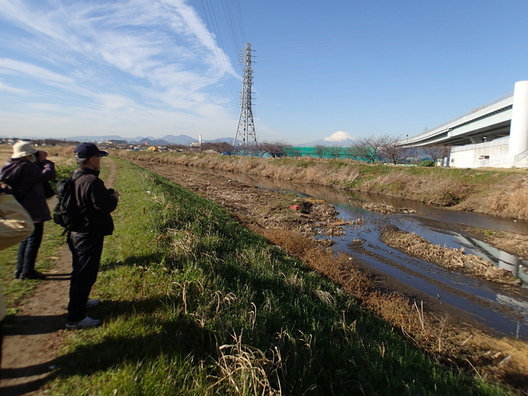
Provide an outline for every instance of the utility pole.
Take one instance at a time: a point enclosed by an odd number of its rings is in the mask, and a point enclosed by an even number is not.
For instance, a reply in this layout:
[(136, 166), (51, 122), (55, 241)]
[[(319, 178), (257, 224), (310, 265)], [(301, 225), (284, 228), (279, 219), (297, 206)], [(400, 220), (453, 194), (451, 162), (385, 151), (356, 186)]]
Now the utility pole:
[(253, 71), (251, 67), (252, 59), (252, 52), (250, 43), (245, 44), (243, 63), (244, 61), (243, 86), (241, 94), (241, 111), (236, 134), (233, 143), (235, 151), (241, 150), (247, 152), (249, 148), (257, 146), (257, 140), (253, 118), (252, 105), (252, 97)]

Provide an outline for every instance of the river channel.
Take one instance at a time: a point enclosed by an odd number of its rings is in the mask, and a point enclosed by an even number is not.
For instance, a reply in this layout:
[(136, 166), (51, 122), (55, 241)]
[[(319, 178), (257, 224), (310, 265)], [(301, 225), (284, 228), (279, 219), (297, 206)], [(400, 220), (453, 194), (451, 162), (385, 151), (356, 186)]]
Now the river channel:
[[(344, 236), (333, 237), (335, 250), (349, 253), (357, 258), (373, 273), (388, 277), (396, 283), (405, 285), (407, 290), (415, 290), (416, 300), (425, 294), (442, 306), (448, 305), (468, 320), (501, 335), (528, 339), (528, 262), (463, 233), (464, 225), (528, 235), (528, 223), (473, 213), (464, 213), (426, 206), (416, 202), (378, 196), (362, 196), (348, 192), (314, 185), (298, 184), (251, 175), (191, 169), (209, 176), (221, 176), (261, 188), (291, 192), (303, 197), (311, 197), (325, 200), (339, 211), (339, 217), (346, 221), (361, 219), (361, 225), (346, 226)], [(382, 242), (379, 235), (382, 228), (390, 223), (403, 230), (416, 233), (434, 244), (451, 248), (463, 248), (466, 253), (477, 255), (510, 272), (523, 281), (523, 286), (514, 288), (501, 286), (492, 282), (480, 280), (457, 272), (449, 271), (437, 265), (411, 257), (388, 246)], [(359, 201), (389, 204), (397, 208), (404, 207), (412, 210), (416, 213), (386, 215), (366, 210), (360, 205)], [(363, 241), (358, 248), (357, 240)]]

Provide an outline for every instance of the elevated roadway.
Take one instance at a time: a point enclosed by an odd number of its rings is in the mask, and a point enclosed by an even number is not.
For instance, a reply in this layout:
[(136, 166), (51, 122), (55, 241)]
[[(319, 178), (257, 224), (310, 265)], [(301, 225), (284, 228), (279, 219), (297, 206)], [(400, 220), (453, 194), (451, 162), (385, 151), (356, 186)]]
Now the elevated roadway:
[(512, 92), (454, 119), (421, 134), (407, 139), (403, 142), (405, 146), (427, 146), (434, 145), (457, 146), (487, 142), (510, 135), (514, 96)]
[(520, 81), (515, 83), (513, 94), (508, 94), (441, 125), (433, 129), (400, 142), (403, 147), (416, 147), (438, 145), (451, 147), (450, 158), (446, 158), (451, 166), (466, 167), (488, 166), (503, 167), (528, 167), (528, 81)]

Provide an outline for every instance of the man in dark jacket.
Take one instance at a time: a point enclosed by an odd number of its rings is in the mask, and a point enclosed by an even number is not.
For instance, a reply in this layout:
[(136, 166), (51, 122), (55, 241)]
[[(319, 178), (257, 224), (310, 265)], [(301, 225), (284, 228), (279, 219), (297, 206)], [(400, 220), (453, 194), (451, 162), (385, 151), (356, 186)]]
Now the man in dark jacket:
[(114, 226), (111, 214), (116, 208), (120, 195), (112, 189), (107, 189), (103, 181), (99, 178), (101, 157), (109, 155), (107, 151), (99, 150), (94, 143), (81, 143), (75, 151), (79, 167), (72, 175), (75, 186), (75, 197), (78, 208), (83, 217), (83, 221), (77, 226), (72, 228), (68, 235), (68, 244), (72, 254), (72, 271), (69, 295), (70, 299), (68, 307), (67, 328), (83, 328), (99, 326), (102, 320), (92, 318), (86, 315), (86, 309), (98, 305), (100, 300), (88, 300), (91, 289), (97, 278), (104, 241), (104, 236), (112, 234)]
[(34, 269), (39, 249), (42, 241), (44, 226), (44, 222), (51, 219), (50, 211), (45, 196), (44, 184), (54, 179), (56, 175), (54, 163), (48, 160), (46, 151), (37, 151), (30, 142), (20, 141), (13, 146), (13, 154), (8, 163), (4, 165), (0, 173), (0, 180), (8, 185), (14, 196), (32, 217), (34, 224), (34, 232), (25, 239), (19, 245), (15, 278), (26, 279), (45, 279), (44, 275)]

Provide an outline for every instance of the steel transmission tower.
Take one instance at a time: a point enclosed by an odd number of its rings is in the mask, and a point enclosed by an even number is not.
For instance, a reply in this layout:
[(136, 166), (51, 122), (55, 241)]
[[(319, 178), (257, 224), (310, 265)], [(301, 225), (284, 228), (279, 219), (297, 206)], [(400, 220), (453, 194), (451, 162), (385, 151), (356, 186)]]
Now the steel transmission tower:
[(253, 71), (251, 67), (252, 61), (252, 52), (250, 43), (246, 43), (244, 51), (245, 52), (243, 60), (244, 64), (243, 82), (243, 86), (241, 94), (241, 111), (236, 134), (233, 143), (235, 150), (244, 150), (257, 145), (257, 140), (253, 118), (252, 105), (252, 97)]

